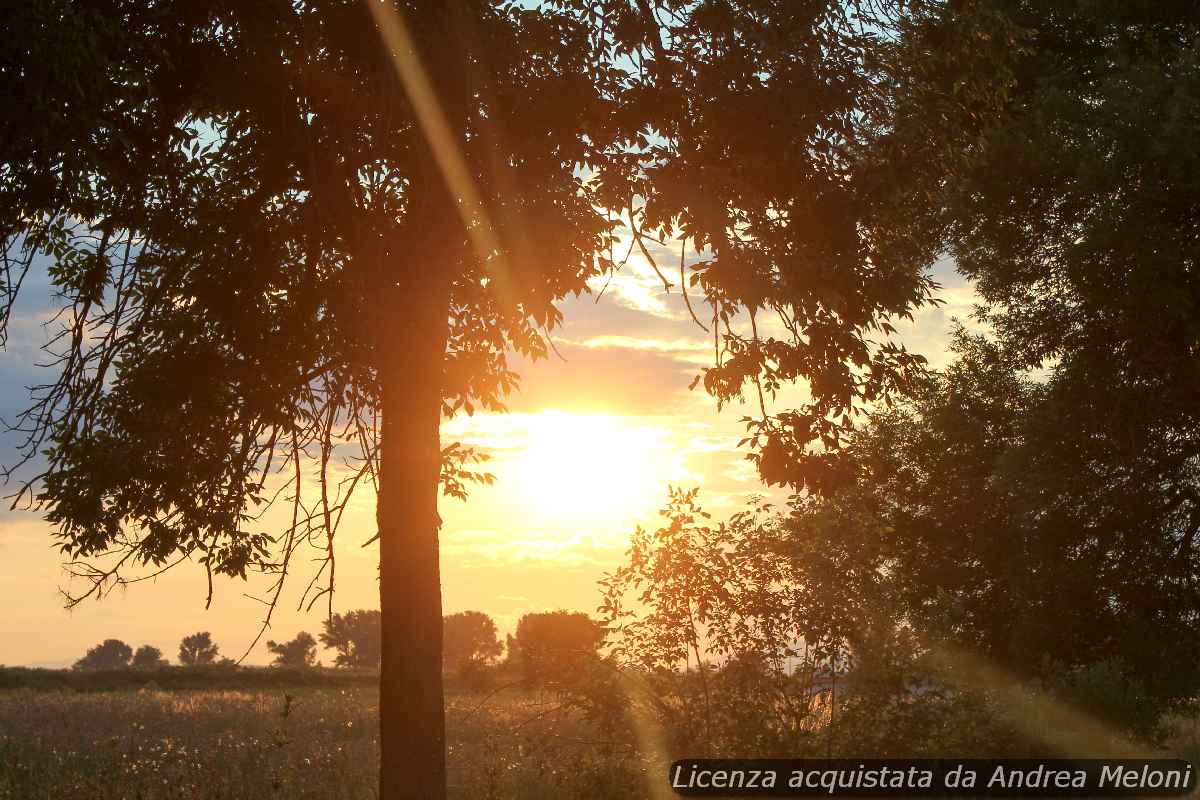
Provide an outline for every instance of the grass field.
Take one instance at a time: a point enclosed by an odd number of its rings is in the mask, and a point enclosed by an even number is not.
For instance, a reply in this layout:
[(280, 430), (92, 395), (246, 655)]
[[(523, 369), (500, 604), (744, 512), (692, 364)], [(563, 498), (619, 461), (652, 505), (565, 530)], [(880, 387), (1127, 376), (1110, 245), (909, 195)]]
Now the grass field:
[[(167, 691), (148, 689), (95, 692), (0, 690), (0, 800), (77, 797), (104, 800), (315, 798), (345, 800), (375, 797), (378, 751), (376, 726), (377, 692), (369, 687), (252, 690), (216, 689)], [(457, 798), (634, 798), (645, 795), (645, 779), (630, 744), (599, 741), (588, 723), (551, 696), (507, 690), (491, 696), (469, 692), (450, 694), (447, 709), (451, 796)]]
[[(55, 675), (3, 670), (9, 684), (25, 682), (24, 688), (0, 688), (0, 800), (83, 798), (91, 800), (263, 800), (267, 798), (350, 800), (376, 797), (378, 698), (372, 676), (313, 671), (298, 677), (274, 669), (202, 672), (174, 669), (158, 676), (171, 690), (141, 676), (65, 673)], [(583, 800), (632, 800), (663, 797), (666, 764), (646, 765), (632, 741), (611, 741), (576, 710), (551, 694), (503, 687), (489, 694), (455, 689), (447, 697), (450, 797), (473, 800), (534, 800), (568, 798)], [(1200, 704), (1191, 703), (1164, 718), (1160, 753), (1200, 761)], [(963, 737), (947, 732), (948, 747)], [(206, 688), (186, 688), (207, 680)], [(136, 680), (141, 689), (121, 683)]]

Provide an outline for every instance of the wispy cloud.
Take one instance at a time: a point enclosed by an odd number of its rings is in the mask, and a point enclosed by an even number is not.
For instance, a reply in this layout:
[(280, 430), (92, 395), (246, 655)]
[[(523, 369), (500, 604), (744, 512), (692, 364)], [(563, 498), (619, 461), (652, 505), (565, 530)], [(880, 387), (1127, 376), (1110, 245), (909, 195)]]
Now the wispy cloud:
[(693, 352), (708, 352), (712, 349), (710, 343), (693, 339), (679, 338), (669, 340), (621, 335), (605, 335), (591, 337), (582, 341), (574, 342), (563, 340), (579, 346), (595, 349), (626, 349), (670, 353)]
[(557, 531), (523, 531), (519, 532), (476, 529), (448, 533), (442, 536), (441, 549), (443, 557), (456, 559), (460, 565), (484, 562), (499, 565), (511, 565), (529, 562), (575, 565), (609, 566), (618, 558), (626, 546), (625, 531), (603, 535), (587, 531), (564, 533)]

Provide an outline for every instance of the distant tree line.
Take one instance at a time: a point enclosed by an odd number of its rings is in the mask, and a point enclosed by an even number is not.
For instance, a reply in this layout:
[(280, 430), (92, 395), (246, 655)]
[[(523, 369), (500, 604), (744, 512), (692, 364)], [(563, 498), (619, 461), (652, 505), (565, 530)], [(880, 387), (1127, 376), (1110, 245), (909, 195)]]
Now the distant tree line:
[[(583, 660), (594, 659), (604, 639), (604, 631), (600, 624), (583, 613), (559, 611), (526, 613), (519, 620), (515, 632), (502, 644), (494, 620), (482, 611), (465, 611), (444, 617), (443, 671), (471, 686), (488, 681), (488, 671), (500, 666), (517, 674), (525, 684), (547, 686), (565, 684)], [(356, 610), (333, 616), (324, 621), (324, 631), (320, 636), (320, 643), (336, 652), (335, 665), (343, 667), (378, 667), (380, 644), (379, 612), (375, 610)]]
[[(74, 663), (73, 669), (79, 670), (142, 669), (152, 669), (168, 666), (169, 662), (159, 648), (146, 644), (134, 651), (131, 646), (118, 639), (110, 638), (89, 649), (84, 657)], [(178, 655), (180, 665), (188, 666), (201, 666), (220, 663), (233, 663), (231, 659), (220, 658), (218, 646), (212, 641), (210, 632), (199, 632), (183, 637), (180, 643)]]
[[(494, 619), (480, 611), (465, 611), (444, 617), (444, 672), (470, 686), (489, 682), (491, 673), (507, 650), (506, 667), (516, 672), (522, 682), (533, 685), (554, 686), (567, 684), (585, 659), (594, 659), (605, 636), (602, 627), (583, 613), (560, 611), (525, 614), (519, 621), (515, 632), (502, 644)], [(380, 662), (381, 644), (380, 611), (372, 609), (360, 609), (332, 615), (323, 621), (323, 631), (319, 636), (319, 644), (335, 652), (335, 667), (378, 669)], [(160, 649), (146, 644), (135, 650), (119, 639), (109, 639), (89, 649), (74, 665), (75, 670), (155, 669), (169, 664)], [(292, 640), (281, 642), (271, 640), (266, 643), (274, 667), (319, 667), (317, 656), (318, 639), (301, 630)], [(235, 663), (222, 656), (208, 631), (186, 635), (179, 644), (178, 661), (185, 667)]]

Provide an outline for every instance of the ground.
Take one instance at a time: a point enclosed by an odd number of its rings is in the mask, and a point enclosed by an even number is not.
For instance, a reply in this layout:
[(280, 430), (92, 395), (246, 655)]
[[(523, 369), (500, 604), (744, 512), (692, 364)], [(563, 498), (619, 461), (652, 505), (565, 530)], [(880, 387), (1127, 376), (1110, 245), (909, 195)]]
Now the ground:
[[(152, 688), (96, 692), (15, 690), (0, 691), (0, 800), (73, 797), (107, 800), (314, 798), (346, 800), (375, 797), (378, 750), (376, 726), (377, 692), (369, 687), (242, 690), (214, 689), (165, 691)], [(451, 797), (484, 800), (495, 798), (634, 798), (645, 795), (646, 778), (628, 744), (598, 741), (590, 724), (551, 695), (510, 689), (496, 693), (458, 692), (447, 697)]]
[[(147, 675), (0, 670), (0, 800), (35, 800), (82, 797), (96, 800), (264, 800), (268, 798), (346, 800), (376, 797), (378, 693), (370, 683), (376, 675), (313, 671), (168, 669), (149, 681)], [(647, 764), (625, 735), (607, 735), (558, 695), (501, 683), (486, 692), (456, 688), (447, 697), (450, 798), (461, 800), (657, 800), (667, 796), (665, 763)], [(1184, 704), (1162, 720), (1161, 754), (1200, 761), (1200, 701)]]

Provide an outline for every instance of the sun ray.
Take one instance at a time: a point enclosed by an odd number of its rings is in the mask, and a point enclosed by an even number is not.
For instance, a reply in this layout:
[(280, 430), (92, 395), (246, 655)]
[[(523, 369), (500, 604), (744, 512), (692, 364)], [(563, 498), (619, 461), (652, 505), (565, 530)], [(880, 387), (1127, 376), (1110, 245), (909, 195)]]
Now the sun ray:
[(462, 151), (461, 142), (452, 129), (434, 90), (402, 13), (391, 3), (378, 0), (365, 0), (388, 50), (397, 73), (416, 114), (417, 120), (430, 147), (438, 167), (451, 191), (459, 200), (460, 214), (481, 262), (489, 272), (498, 300), (506, 307), (514, 306), (510, 271), (500, 242)]

